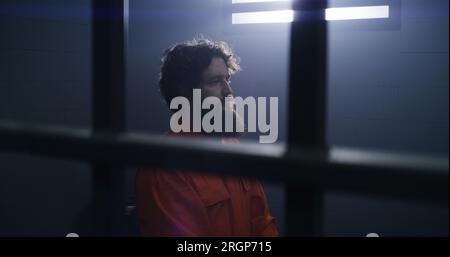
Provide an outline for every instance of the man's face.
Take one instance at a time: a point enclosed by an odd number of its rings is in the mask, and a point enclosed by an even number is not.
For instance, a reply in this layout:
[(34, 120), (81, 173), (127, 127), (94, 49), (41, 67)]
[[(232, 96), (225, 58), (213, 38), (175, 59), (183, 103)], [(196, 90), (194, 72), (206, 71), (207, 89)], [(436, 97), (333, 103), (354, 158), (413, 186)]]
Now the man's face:
[(233, 94), (232, 90), (230, 86), (230, 79), (231, 77), (225, 62), (222, 58), (218, 57), (213, 57), (211, 62), (207, 69), (203, 71), (202, 78), (203, 82), (201, 87), (202, 91), (202, 99), (210, 96), (218, 97), (222, 100), (226, 97)]
[[(230, 79), (231, 77), (225, 62), (222, 58), (218, 57), (213, 57), (211, 62), (207, 69), (206, 68), (202, 75), (203, 82), (201, 87), (202, 93), (202, 99), (212, 96), (221, 99), (223, 108), (222, 121), (223, 126), (225, 126), (225, 110), (230, 111), (233, 115), (234, 124), (233, 126), (233, 130), (236, 131), (237, 126), (244, 127), (244, 123), (242, 119), (236, 112), (234, 106), (230, 105), (231, 101), (228, 105), (225, 105), (225, 97), (233, 97), (233, 92), (230, 85)], [(237, 133), (225, 133), (229, 136), (237, 136)], [(223, 127), (221, 131), (225, 131), (225, 127)]]

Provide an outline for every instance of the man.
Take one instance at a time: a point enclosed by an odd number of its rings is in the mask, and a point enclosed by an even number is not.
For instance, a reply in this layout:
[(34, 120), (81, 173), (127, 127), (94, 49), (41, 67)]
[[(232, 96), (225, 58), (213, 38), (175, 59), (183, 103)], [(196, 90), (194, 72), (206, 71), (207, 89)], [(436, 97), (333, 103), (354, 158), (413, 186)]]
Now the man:
[[(275, 219), (270, 215), (265, 195), (261, 185), (258, 181), (250, 179), (201, 174), (189, 171), (174, 171), (168, 172), (163, 169), (155, 168), (139, 168), (136, 175), (137, 208), (141, 231), (146, 236), (278, 236)], [(169, 105), (173, 97), (182, 96), (192, 100), (192, 90), (196, 88), (201, 89), (202, 98), (213, 96), (223, 99), (233, 94), (230, 85), (230, 79), (232, 75), (240, 70), (238, 58), (225, 42), (215, 42), (205, 39), (195, 39), (189, 42), (181, 43), (165, 51), (162, 59), (159, 85), (162, 95)], [(205, 132), (195, 133), (170, 133), (170, 136), (206, 136), (211, 135)], [(214, 134), (221, 138), (222, 142), (238, 143), (233, 137), (226, 138), (224, 134)]]

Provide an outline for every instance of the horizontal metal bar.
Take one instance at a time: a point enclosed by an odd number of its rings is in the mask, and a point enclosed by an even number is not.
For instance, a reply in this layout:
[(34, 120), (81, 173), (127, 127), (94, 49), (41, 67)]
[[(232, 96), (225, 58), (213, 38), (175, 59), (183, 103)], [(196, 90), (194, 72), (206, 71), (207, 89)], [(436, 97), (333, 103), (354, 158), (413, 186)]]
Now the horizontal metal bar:
[(0, 122), (0, 150), (25, 152), (35, 154), (42, 154), (54, 157), (106, 162), (118, 165), (149, 165), (172, 169), (193, 170), (214, 173), (254, 177), (293, 186), (351, 191), (405, 198), (412, 200), (448, 204), (448, 156), (442, 158), (337, 148), (332, 148), (324, 153), (313, 152), (301, 149), (291, 148), (288, 152), (283, 145), (265, 145), (255, 144), (223, 145), (209, 140), (177, 139), (160, 136), (129, 134), (125, 133), (121, 134), (92, 133), (88, 130), (59, 128), (39, 127), (15, 123)]

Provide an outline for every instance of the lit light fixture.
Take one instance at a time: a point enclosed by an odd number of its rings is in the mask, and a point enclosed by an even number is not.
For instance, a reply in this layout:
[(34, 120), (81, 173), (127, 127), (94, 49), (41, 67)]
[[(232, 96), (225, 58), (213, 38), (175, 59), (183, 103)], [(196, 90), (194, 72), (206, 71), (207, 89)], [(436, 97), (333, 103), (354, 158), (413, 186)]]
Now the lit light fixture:
[(244, 24), (265, 23), (283, 23), (292, 22), (294, 17), (294, 10), (281, 10), (279, 11), (274, 11), (252, 12), (232, 13), (232, 24)]
[[(380, 6), (370, 6), (348, 7), (327, 8), (325, 11), (325, 19), (330, 21), (339, 20), (348, 20), (371, 19), (380, 19), (389, 18), (389, 5), (382, 5)], [(237, 13), (232, 13), (232, 24), (243, 24), (266, 23), (285, 23), (292, 22), (294, 18), (294, 10), (278, 10), (276, 11), (245, 12)], [(233, 0), (233, 3), (241, 1), (270, 1), (268, 0)], [(277, 0), (280, 1), (290, 1), (288, 0)]]
[(325, 10), (325, 14), (326, 20), (343, 20), (366, 19), (372, 19), (389, 18), (389, 5), (384, 5), (382, 6), (372, 6), (350, 7), (328, 8)]
[(292, 0), (232, 0), (232, 4), (250, 3), (254, 3), (269, 2), (288, 2)]

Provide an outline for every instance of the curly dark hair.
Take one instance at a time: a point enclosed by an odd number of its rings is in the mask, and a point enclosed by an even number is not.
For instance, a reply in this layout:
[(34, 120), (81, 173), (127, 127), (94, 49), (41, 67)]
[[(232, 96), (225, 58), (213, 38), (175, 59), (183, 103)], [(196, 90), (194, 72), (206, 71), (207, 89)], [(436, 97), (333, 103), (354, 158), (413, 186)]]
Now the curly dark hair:
[(164, 51), (161, 61), (161, 65), (159, 77), (159, 85), (160, 91), (168, 106), (174, 97), (183, 96), (189, 99), (192, 94), (192, 89), (200, 87), (202, 80), (202, 73), (210, 64), (214, 56), (223, 58), (229, 70), (230, 74), (234, 74), (240, 70), (239, 61), (239, 57), (235, 55), (229, 45), (225, 42), (221, 41), (217, 42), (204, 38), (194, 38), (193, 40), (180, 43)]

